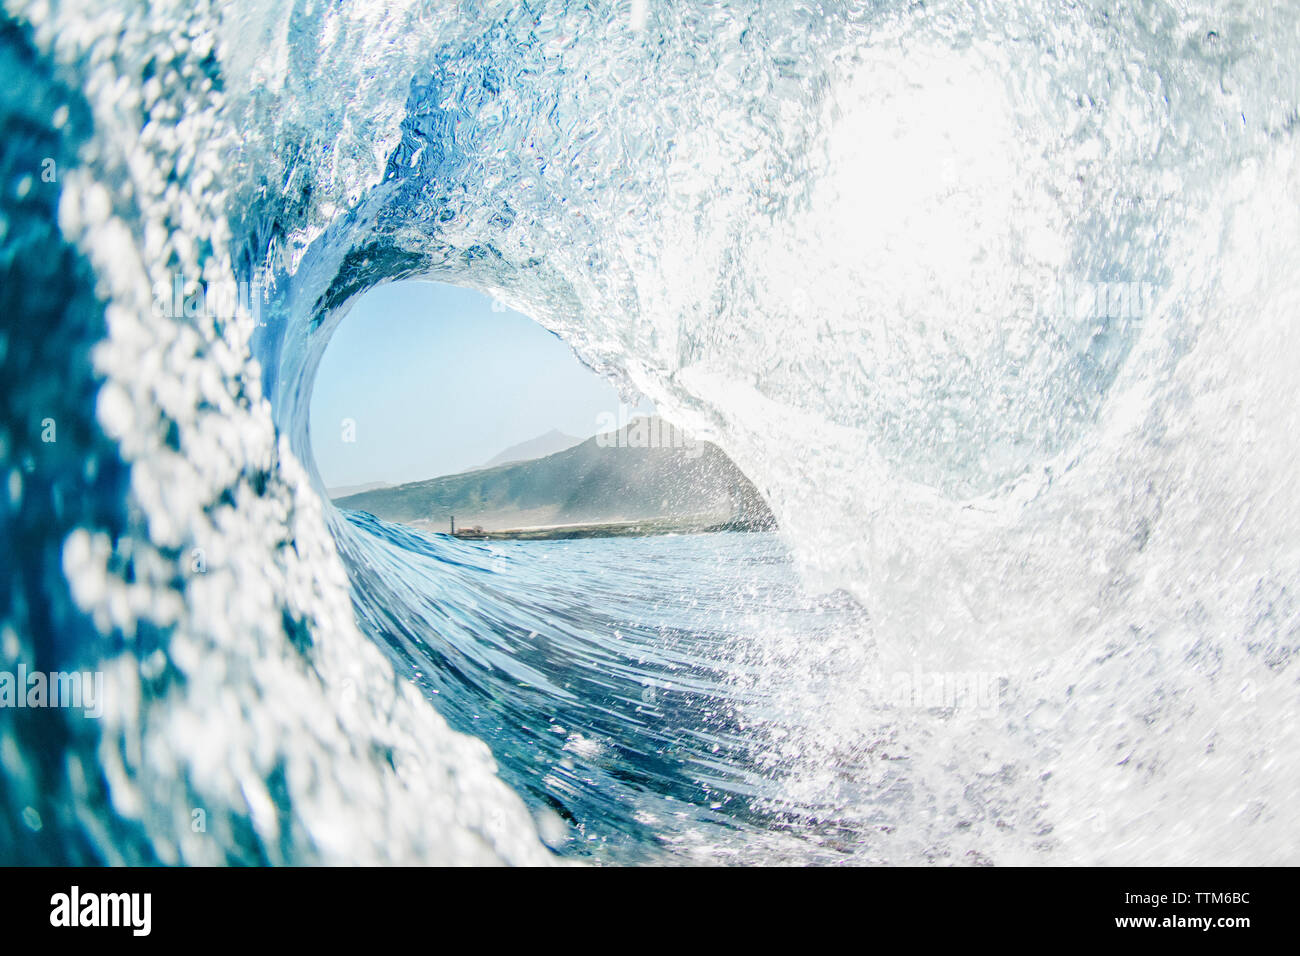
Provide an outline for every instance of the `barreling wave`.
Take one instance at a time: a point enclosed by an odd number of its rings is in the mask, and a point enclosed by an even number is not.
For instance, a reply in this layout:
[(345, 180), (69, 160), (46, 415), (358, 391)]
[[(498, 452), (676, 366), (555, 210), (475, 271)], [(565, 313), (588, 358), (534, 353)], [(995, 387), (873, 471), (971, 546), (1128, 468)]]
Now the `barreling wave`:
[[(1294, 793), (1300, 519), (1296, 309), (1300, 306), (1300, 11), (1267, 4), (839, 3), (157, 3), (10, 3), (0, 42), (3, 470), (2, 659), (43, 669), (104, 672), (103, 717), (46, 708), (0, 709), (0, 858), (44, 862), (546, 862), (555, 853), (615, 861), (765, 859), (983, 863), (1294, 862), (1300, 837)], [(731, 455), (769, 501), (783, 533), (686, 541), (503, 549), (423, 536), (332, 508), (314, 471), (307, 414), (314, 373), (331, 334), (366, 289), (415, 276), (489, 292), (562, 336), (587, 364)], [(240, 286), (259, 292), (230, 309), (191, 306), (195, 289)], [(974, 708), (943, 690), (966, 681), (995, 689)]]

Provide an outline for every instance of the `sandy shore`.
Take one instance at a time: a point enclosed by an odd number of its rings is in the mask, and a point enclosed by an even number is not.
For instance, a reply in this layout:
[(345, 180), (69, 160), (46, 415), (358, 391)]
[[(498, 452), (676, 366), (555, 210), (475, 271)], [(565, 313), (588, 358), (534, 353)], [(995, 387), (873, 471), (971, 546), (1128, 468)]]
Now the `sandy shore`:
[[(491, 530), (458, 529), (453, 537), (465, 540), (562, 540), (603, 537), (712, 533), (726, 531), (747, 531), (764, 530), (749, 523), (733, 520), (720, 521), (715, 517), (661, 518), (613, 522), (568, 524)], [(438, 533), (451, 535), (444, 530)]]

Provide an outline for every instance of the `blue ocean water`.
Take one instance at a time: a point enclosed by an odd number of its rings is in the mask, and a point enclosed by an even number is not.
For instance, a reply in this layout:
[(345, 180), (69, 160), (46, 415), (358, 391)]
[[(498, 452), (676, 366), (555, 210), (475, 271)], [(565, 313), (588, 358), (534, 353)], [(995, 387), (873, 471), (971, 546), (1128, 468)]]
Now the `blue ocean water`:
[[(7, 5), (0, 34), (0, 675), (90, 673), (103, 679), (103, 708), (0, 706), (0, 860), (30, 863), (492, 863), (729, 861), (951, 864), (1279, 863), (1300, 856), (1297, 761), (1300, 538), (1297, 304), (1300, 300), (1300, 8), (1280, 4), (904, 2), (534, 3), (100, 0)], [(410, 277), (449, 282), (494, 296), (559, 335), (591, 369), (729, 454), (770, 502), (780, 534), (484, 546), (429, 537), (335, 510), (314, 470), (308, 411), (316, 369), (331, 335), (366, 289)]]
[(813, 596), (803, 592), (787, 551), (774, 533), (729, 533), (531, 542), (469, 543), (386, 524), (366, 514), (348, 514), (335, 532), (347, 559), (362, 627), (394, 651), (400, 671), (416, 682), (453, 727), (487, 741), (506, 779), (529, 803), (550, 845), (559, 852), (613, 862), (664, 862), (676, 847), (722, 862), (774, 827), (797, 832), (827, 810), (783, 800), (778, 769), (767, 764), (771, 734), (792, 733), (774, 700), (780, 689), (757, 680), (770, 640), (827, 641), (827, 634), (855, 629), (867, 641), (865, 613), (847, 594)]

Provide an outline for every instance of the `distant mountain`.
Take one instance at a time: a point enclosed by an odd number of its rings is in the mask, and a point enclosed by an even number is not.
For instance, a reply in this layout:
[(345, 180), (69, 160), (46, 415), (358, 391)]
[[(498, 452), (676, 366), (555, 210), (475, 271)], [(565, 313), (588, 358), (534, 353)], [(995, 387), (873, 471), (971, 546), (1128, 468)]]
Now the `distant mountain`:
[(459, 529), (479, 525), (488, 530), (685, 517), (757, 528), (774, 526), (772, 515), (757, 490), (721, 450), (711, 443), (691, 441), (679, 430), (656, 417), (637, 419), (621, 430), (594, 437), (568, 449), (540, 458), (363, 492), (336, 501), (340, 507), (372, 513), (383, 519), (438, 531), (447, 531), (452, 514)]
[(327, 495), (333, 500), (378, 489), (393, 487), (390, 483), (379, 481), (361, 484), (331, 488), (326, 489)]
[(489, 468), (500, 465), (531, 460), (547, 456), (573, 447), (581, 443), (583, 439), (563, 433), (556, 429), (552, 429), (544, 434), (505, 449), (480, 467)]

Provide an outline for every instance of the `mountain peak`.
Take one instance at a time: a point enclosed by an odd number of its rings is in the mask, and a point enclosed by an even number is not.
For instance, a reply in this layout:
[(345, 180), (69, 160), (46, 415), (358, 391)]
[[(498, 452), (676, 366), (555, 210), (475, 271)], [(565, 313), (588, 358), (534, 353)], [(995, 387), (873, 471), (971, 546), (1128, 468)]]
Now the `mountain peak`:
[(552, 428), (546, 432), (528, 440), (506, 448), (480, 467), (485, 468), (495, 467), (500, 465), (540, 458), (565, 450), (581, 443), (583, 439), (569, 435), (556, 428)]

